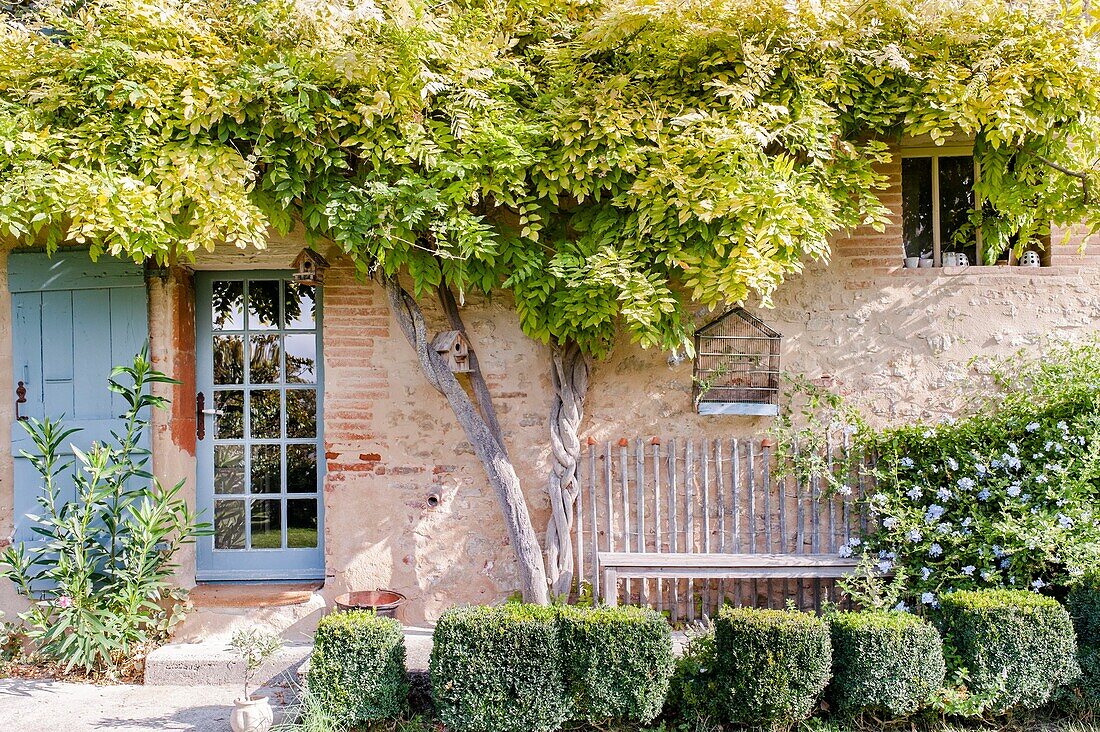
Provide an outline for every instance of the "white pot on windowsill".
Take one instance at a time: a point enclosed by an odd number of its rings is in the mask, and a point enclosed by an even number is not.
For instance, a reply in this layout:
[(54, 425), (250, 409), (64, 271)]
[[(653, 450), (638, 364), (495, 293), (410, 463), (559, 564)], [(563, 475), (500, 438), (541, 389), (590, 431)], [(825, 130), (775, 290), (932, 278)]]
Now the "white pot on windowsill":
[(234, 700), (234, 708), (230, 717), (230, 726), (234, 732), (268, 732), (273, 722), (273, 713), (267, 697), (251, 697), (247, 699), (239, 698)]

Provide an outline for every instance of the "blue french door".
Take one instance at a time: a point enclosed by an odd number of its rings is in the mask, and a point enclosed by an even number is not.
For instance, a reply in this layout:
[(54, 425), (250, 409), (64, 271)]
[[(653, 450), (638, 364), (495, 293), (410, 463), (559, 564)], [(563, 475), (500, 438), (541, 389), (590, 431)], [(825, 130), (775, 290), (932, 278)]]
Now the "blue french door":
[(197, 396), (199, 403), (197, 504), (213, 524), (213, 535), (200, 539), (197, 555), (197, 580), (321, 579), (324, 574), (322, 476), (323, 465), (321, 323), (320, 288), (296, 285), (290, 272), (201, 273), (197, 275)]
[[(19, 418), (64, 418), (65, 425), (79, 430), (60, 449), (68, 462), (74, 459), (69, 442), (86, 449), (95, 441), (106, 443), (124, 426), (120, 417), (127, 408), (121, 396), (110, 392), (107, 381), (114, 365), (130, 364), (148, 338), (146, 288), (142, 266), (105, 256), (91, 262), (87, 250), (54, 253), (13, 252), (8, 255), (8, 284), (12, 300), (13, 391)], [(37, 452), (29, 436), (17, 421), (11, 427), (14, 479), (15, 541), (41, 541), (28, 515), (40, 511), (36, 498), (42, 490), (42, 479), (22, 452)], [(74, 500), (75, 491), (69, 470), (57, 476), (62, 501)], [(143, 446), (149, 447), (146, 433)]]

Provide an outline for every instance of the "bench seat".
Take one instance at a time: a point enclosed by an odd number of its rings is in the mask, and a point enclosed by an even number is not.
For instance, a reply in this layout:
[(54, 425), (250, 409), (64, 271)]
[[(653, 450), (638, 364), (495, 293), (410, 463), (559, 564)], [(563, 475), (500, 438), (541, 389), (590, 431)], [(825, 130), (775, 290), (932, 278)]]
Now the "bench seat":
[(751, 579), (839, 579), (851, 574), (857, 566), (857, 559), (841, 557), (837, 554), (696, 553), (598, 552), (599, 569), (603, 574), (603, 598), (606, 605), (617, 605), (617, 582), (618, 578)]

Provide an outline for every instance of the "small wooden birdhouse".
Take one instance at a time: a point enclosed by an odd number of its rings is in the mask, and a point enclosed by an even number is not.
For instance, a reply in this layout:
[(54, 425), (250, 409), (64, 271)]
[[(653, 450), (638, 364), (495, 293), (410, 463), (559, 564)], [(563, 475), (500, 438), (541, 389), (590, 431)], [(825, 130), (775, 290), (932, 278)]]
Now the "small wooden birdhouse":
[(470, 343), (460, 331), (453, 330), (442, 332), (436, 335), (432, 343), (433, 349), (439, 354), (450, 370), (455, 373), (466, 373), (470, 371)]
[(318, 286), (323, 284), (326, 270), (329, 268), (329, 264), (323, 256), (309, 248), (305, 248), (296, 258), (293, 265), (295, 269), (294, 280), (296, 284)]

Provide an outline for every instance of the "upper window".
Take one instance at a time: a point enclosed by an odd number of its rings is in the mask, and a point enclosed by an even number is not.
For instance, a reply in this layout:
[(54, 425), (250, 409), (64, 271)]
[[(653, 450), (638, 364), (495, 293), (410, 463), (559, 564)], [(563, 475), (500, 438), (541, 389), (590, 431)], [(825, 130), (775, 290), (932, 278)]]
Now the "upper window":
[(944, 254), (963, 254), (967, 264), (984, 264), (981, 237), (977, 228), (967, 226), (970, 214), (974, 207), (974, 187), (977, 171), (974, 159), (967, 149), (936, 148), (925, 150), (904, 151), (902, 161), (902, 202), (903, 236), (906, 257), (932, 258), (936, 267), (945, 262)]

